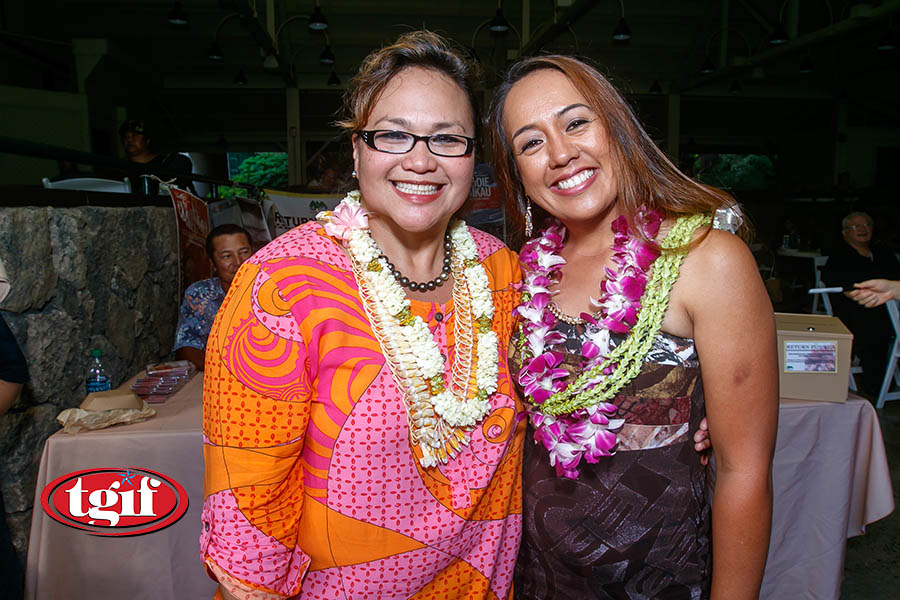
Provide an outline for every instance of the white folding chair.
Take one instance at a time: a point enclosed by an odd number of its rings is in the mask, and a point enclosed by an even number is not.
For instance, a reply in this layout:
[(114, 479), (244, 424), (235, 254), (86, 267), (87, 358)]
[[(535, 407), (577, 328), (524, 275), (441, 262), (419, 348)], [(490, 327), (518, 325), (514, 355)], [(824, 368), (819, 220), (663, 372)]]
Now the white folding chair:
[(900, 359), (900, 309), (898, 309), (898, 301), (894, 300), (890, 300), (885, 305), (888, 311), (895, 333), (895, 337), (876, 405), (876, 408), (882, 408), (886, 401), (900, 399), (900, 390), (890, 391), (892, 380), (900, 387), (900, 370), (898, 370), (898, 359)]
[[(807, 292), (814, 295), (813, 308), (813, 314), (819, 314), (815, 312), (816, 304), (816, 300), (821, 296), (824, 313), (829, 316), (833, 316), (833, 311), (828, 292), (822, 292), (810, 290)], [(849, 377), (848, 388), (852, 391), (857, 391), (854, 375), (859, 374), (863, 372), (863, 367), (851, 364), (849, 371)], [(821, 279), (821, 274), (817, 267), (816, 272), (816, 288), (821, 289), (828, 287)], [(828, 257), (816, 257), (825, 259), (822, 264), (826, 261)]]
[[(812, 306), (811, 310), (812, 314), (822, 314), (831, 315), (832, 312), (829, 298), (827, 294), (815, 294), (813, 298)], [(821, 279), (821, 269), (827, 262), (829, 256), (819, 256), (813, 258), (814, 268), (814, 287), (819, 288), (825, 287)], [(822, 296), (822, 302), (823, 306), (820, 313), (818, 305), (820, 295)]]
[(98, 178), (74, 178), (61, 180), (53, 182), (46, 177), (42, 179), (43, 188), (52, 189), (62, 189), (120, 193), (131, 193), (131, 183), (127, 178), (121, 181)]

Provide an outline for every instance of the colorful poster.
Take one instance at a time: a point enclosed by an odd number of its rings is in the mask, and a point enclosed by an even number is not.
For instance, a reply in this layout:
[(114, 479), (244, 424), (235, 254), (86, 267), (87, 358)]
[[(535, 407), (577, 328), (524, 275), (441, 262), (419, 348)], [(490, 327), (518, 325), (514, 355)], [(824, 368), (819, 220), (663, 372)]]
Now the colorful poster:
[(333, 210), (344, 196), (339, 194), (325, 194), (295, 193), (266, 189), (265, 191), (267, 198), (274, 204), (274, 237), (278, 236), (301, 224), (314, 219), (318, 212), (325, 210)]
[(172, 199), (177, 222), (178, 240), (179, 288), (179, 303), (187, 286), (194, 282), (211, 277), (211, 264), (206, 255), (205, 246), (206, 237), (210, 229), (208, 210), (204, 201), (190, 193), (171, 186), (169, 190)]

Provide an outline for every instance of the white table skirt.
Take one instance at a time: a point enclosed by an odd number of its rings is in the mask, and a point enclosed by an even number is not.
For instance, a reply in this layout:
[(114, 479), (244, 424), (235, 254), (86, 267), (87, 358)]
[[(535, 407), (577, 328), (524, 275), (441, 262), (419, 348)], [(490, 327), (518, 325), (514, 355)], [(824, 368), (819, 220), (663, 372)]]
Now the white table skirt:
[(774, 465), (774, 504), (772, 533), (767, 564), (760, 598), (768, 600), (837, 600), (840, 595), (847, 538), (864, 533), (866, 525), (891, 514), (894, 506), (890, 475), (877, 415), (871, 403), (852, 394), (846, 403), (835, 403), (782, 400)]
[[(199, 524), (203, 498), (202, 421), (202, 376), (197, 376), (158, 409), (157, 416), (145, 422), (75, 435), (59, 432), (48, 439), (41, 460), (31, 532), (26, 579), (26, 600), (66, 598), (126, 598), (136, 600), (167, 598), (210, 600), (216, 585), (207, 576), (199, 554)], [(774, 469), (775, 506), (769, 555), (760, 598), (767, 600), (835, 600), (839, 597), (847, 537), (863, 534), (865, 525), (888, 515), (894, 508), (889, 472), (877, 416), (870, 403), (853, 395), (845, 404), (782, 401)], [(39, 503), (43, 486), (61, 475), (88, 468), (119, 468), (131, 465), (157, 471), (181, 483), (190, 498), (189, 510), (175, 525), (146, 535), (122, 538), (91, 536), (47, 518)]]
[[(49, 438), (44, 447), (38, 476), (27, 563), (25, 599), (30, 600), (68, 599), (73, 598), (148, 600), (172, 599), (185, 600), (211, 600), (216, 585), (206, 574), (199, 551), (200, 517), (203, 499), (202, 414), (202, 375), (198, 374), (164, 404), (154, 405), (159, 414), (143, 422), (72, 435), (60, 431)], [(180, 483), (188, 493), (189, 505), (187, 512), (179, 521), (165, 529), (147, 534), (124, 538), (94, 536), (61, 524), (45, 515), (40, 503), (42, 489), (57, 477), (88, 468), (121, 468), (132, 466), (156, 471)]]

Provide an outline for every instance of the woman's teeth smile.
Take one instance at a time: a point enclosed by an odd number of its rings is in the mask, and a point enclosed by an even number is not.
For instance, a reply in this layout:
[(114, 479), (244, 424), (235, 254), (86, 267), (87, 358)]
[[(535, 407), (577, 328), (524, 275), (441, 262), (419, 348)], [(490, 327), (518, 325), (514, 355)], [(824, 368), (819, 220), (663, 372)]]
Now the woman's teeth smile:
[(414, 184), (403, 182), (394, 182), (395, 187), (402, 193), (414, 195), (430, 195), (436, 193), (438, 190), (438, 186), (434, 184)]
[(564, 190), (569, 189), (586, 181), (595, 174), (594, 169), (588, 169), (581, 171), (569, 178), (561, 181), (556, 184), (557, 187)]

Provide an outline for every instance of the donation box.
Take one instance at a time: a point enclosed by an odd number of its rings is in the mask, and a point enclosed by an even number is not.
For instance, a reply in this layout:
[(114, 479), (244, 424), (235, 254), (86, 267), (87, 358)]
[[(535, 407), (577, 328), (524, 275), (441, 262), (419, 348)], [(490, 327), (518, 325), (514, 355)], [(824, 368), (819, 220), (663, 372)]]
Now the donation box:
[(845, 402), (848, 394), (849, 375), (853, 334), (834, 316), (785, 313), (775, 313), (778, 349), (780, 394), (781, 398), (834, 402)]

